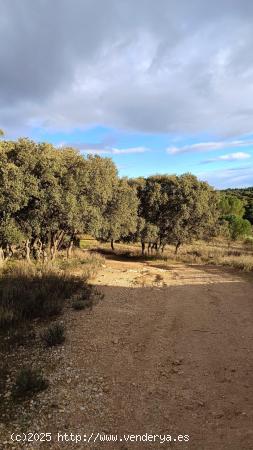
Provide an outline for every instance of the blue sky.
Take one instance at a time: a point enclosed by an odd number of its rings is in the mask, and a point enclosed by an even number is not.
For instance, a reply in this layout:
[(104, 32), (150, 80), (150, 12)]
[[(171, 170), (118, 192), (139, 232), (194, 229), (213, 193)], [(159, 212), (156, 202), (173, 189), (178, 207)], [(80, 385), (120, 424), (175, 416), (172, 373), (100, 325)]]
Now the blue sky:
[(31, 0), (0, 0), (1, 8), (0, 33), (0, 127), (6, 132), (6, 138), (29, 137), (38, 141), (48, 141), (58, 146), (69, 145), (78, 148), (84, 155), (90, 152), (110, 157), (114, 160), (121, 176), (146, 176), (156, 173), (177, 173), (191, 172), (218, 188), (253, 186), (253, 26), (253, 0), (214, 0), (207, 2), (200, 0), (161, 0), (157, 3), (152, 0), (107, 0), (106, 7), (98, 0), (45, 0), (38, 2)]

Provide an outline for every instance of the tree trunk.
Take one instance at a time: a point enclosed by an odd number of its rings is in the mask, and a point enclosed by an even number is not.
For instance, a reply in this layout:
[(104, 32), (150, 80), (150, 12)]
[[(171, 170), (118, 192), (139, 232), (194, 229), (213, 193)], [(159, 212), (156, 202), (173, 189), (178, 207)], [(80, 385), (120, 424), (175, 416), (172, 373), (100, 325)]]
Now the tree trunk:
[(111, 248), (114, 252), (114, 241), (115, 240), (111, 239)]
[(46, 247), (47, 249), (46, 244), (42, 244), (42, 259), (43, 265), (46, 261), (47, 263), (48, 257), (48, 255), (46, 249)]
[(57, 250), (58, 251), (64, 235), (64, 233), (62, 230), (57, 237), (57, 233), (53, 234), (52, 238), (51, 236), (50, 250), (51, 260), (54, 260), (57, 254)]
[(30, 255), (30, 243), (29, 239), (27, 239), (25, 244), (26, 252), (26, 258), (27, 262), (31, 262)]
[(34, 256), (36, 260), (40, 260), (42, 255), (42, 243), (40, 239), (39, 238), (35, 238), (34, 242), (31, 244), (33, 251)]
[(58, 242), (54, 241), (53, 242), (50, 249), (51, 259), (52, 260), (54, 260), (56, 256), (57, 252), (57, 243)]
[(3, 259), (4, 261), (8, 261), (11, 257), (13, 254), (13, 252), (11, 246), (8, 244), (7, 243), (5, 250), (2, 249), (3, 253)]
[(181, 246), (181, 242), (179, 242), (181, 241), (177, 242), (175, 249), (175, 254), (177, 254), (180, 246)]
[(57, 240), (57, 250), (60, 250), (62, 245), (65, 234), (65, 232), (63, 231), (61, 232), (60, 233), (60, 234)]
[(67, 258), (70, 258), (72, 256), (73, 244), (73, 242), (74, 244), (73, 239), (71, 239), (67, 249)]
[(141, 243), (142, 249), (142, 255), (146, 254), (145, 253), (145, 243), (143, 242)]
[(156, 251), (156, 253), (159, 253), (160, 248), (159, 247), (157, 242), (156, 244), (155, 242), (154, 247)]
[(154, 250), (158, 251), (157, 250), (157, 244), (155, 243), (153, 243), (151, 247), (151, 254), (153, 251)]
[(0, 266), (3, 265), (5, 259), (4, 256), (4, 252), (2, 247), (0, 247)]
[(37, 252), (37, 256), (38, 260), (41, 260), (41, 258), (43, 255), (42, 256), (43, 252), (43, 245), (41, 240), (39, 239), (38, 238)]
[(54, 260), (57, 252), (57, 240), (55, 235), (53, 235), (51, 239), (50, 246), (50, 254), (51, 260)]
[(14, 254), (14, 251), (12, 245), (9, 245), (9, 254), (10, 258), (12, 258)]
[(148, 254), (150, 254), (150, 250), (152, 254), (151, 242), (149, 242), (148, 245)]

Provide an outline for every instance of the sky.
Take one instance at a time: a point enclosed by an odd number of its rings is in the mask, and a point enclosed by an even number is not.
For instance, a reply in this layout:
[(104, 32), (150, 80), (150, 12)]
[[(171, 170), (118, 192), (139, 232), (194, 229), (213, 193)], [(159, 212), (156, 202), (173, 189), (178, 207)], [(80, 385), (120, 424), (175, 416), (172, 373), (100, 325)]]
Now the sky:
[(79, 149), (82, 154), (92, 153), (112, 157), (121, 176), (137, 177), (160, 173), (178, 174), (191, 172), (217, 188), (253, 186), (253, 0), (99, 0), (0, 0), (0, 127), (4, 130), (6, 139), (15, 139), (21, 136), (52, 143), (58, 147), (70, 145)]

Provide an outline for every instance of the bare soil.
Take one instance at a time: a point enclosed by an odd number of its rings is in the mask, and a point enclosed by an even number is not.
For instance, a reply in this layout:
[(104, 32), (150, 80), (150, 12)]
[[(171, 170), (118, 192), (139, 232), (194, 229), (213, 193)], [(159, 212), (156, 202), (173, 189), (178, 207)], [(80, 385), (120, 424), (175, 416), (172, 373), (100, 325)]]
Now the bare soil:
[[(56, 368), (51, 377), (50, 390), (41, 394), (37, 414), (29, 431), (52, 432), (55, 439), (50, 443), (40, 443), (18, 447), (6, 443), (6, 448), (82, 449), (86, 448), (101, 449), (169, 449), (173, 448), (195, 450), (253, 450), (253, 432), (252, 337), (253, 284), (251, 278), (219, 267), (176, 264), (164, 267), (163, 263), (130, 261), (107, 259), (105, 265), (93, 282), (105, 297), (90, 311), (69, 311), (65, 319), (68, 332), (67, 344), (61, 349), (52, 350), (51, 358), (57, 360)], [(75, 444), (70, 442), (64, 444), (56, 441), (57, 431), (65, 433), (95, 434), (99, 432), (121, 436), (128, 434), (149, 434), (172, 435), (172, 443), (124, 442), (103, 442)], [(189, 442), (174, 442), (176, 435), (189, 435)]]

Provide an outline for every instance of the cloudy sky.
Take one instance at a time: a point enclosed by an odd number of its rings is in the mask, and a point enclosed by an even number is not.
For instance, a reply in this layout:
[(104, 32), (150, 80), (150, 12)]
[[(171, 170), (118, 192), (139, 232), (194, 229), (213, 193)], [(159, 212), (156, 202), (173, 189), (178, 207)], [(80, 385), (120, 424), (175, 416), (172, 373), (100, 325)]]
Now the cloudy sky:
[(0, 0), (0, 128), (4, 129), (7, 139), (25, 135), (39, 141), (47, 140), (57, 145), (73, 145), (85, 153), (96, 153), (113, 158), (121, 175), (134, 176), (156, 173), (182, 173), (189, 170), (217, 187), (248, 186), (253, 184), (253, 0), (16, 0)]

